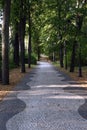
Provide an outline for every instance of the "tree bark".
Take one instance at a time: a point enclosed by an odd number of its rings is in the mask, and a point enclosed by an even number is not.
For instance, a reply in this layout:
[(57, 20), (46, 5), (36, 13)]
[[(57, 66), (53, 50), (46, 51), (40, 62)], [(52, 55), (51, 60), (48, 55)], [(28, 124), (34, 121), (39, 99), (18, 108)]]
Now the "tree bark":
[(24, 73), (25, 73), (25, 43), (24, 45), (25, 31), (26, 19), (25, 12), (26, 14), (26, 10), (24, 9), (26, 9), (25, 4), (26, 0), (24, 1), (25, 0), (21, 0), (20, 3), (20, 14), (19, 27), (19, 40), (20, 50), (20, 54), (21, 68), (21, 72)]
[(73, 44), (72, 50), (71, 61), (70, 68), (70, 72), (74, 72), (75, 65), (75, 61), (76, 51), (76, 42), (77, 44), (76, 40)]
[[(83, 21), (83, 17), (82, 16), (78, 16), (77, 14), (77, 20), (76, 24), (77, 22), (77, 27), (78, 35), (80, 35), (80, 33)], [(82, 71), (81, 58), (81, 47), (80, 43), (78, 43), (79, 47), (79, 77), (82, 77)]]
[(21, 72), (24, 73), (25, 73), (25, 47), (24, 43), (25, 31), (25, 20), (26, 22), (25, 17), (22, 18), (20, 18), (19, 29), (19, 40), (20, 50), (20, 54), (21, 68)]
[(60, 47), (60, 67), (64, 68), (62, 67), (64, 67), (63, 58), (64, 54), (63, 56), (63, 44), (61, 44)]
[(82, 77), (82, 67), (81, 60), (82, 62), (81, 57), (81, 45), (79, 45), (79, 77)]
[(40, 48), (39, 43), (37, 43), (38, 45), (37, 51), (38, 57), (38, 61), (40, 61)]
[(1, 37), (1, 33), (0, 36), (0, 81), (2, 81), (2, 62), (1, 64), (2, 58), (2, 48)]
[(29, 39), (28, 43), (29, 41), (28, 46), (28, 67), (31, 68), (31, 50), (32, 52), (31, 47), (32, 49), (31, 44), (31, 12), (30, 8), (31, 10), (30, 6), (31, 6), (29, 2), (29, 16), (28, 20), (29, 26)]
[[(76, 22), (77, 27), (77, 31), (78, 37), (80, 34), (81, 30), (84, 18), (84, 15), (80, 13), (77, 13)], [(82, 71), (81, 58), (81, 44), (79, 42), (78, 46), (79, 44), (79, 77), (82, 77)], [(86, 4), (87, 2), (87, 0), (84, 0), (83, 5), (83, 9)], [(80, 1), (78, 1), (78, 8), (79, 10)]]
[(9, 84), (9, 26), (10, 14), (10, 10), (11, 0), (5, 0), (4, 3), (3, 18), (2, 33), (2, 83), (5, 85)]
[(66, 40), (64, 43), (64, 59), (65, 63), (64, 66), (67, 71), (67, 53), (66, 44)]
[(17, 23), (15, 28), (16, 28), (15, 34), (14, 45), (14, 62), (17, 68), (19, 65), (19, 46), (18, 33), (18, 23)]

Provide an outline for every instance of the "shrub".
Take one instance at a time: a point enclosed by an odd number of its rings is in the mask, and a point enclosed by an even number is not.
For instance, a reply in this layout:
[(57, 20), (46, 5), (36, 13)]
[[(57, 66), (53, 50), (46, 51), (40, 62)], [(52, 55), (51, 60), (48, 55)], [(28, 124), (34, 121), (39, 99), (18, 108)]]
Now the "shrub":
[[(37, 58), (35, 54), (33, 54), (35, 53), (31, 54), (31, 64), (37, 64)], [(25, 63), (28, 64), (28, 54), (26, 52), (25, 57)]]

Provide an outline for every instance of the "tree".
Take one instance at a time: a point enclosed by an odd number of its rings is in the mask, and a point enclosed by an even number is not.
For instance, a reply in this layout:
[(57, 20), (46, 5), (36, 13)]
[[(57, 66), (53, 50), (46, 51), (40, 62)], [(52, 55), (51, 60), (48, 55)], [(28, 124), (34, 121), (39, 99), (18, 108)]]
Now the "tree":
[(26, 14), (25, 16), (26, 10), (26, 0), (20, 0), (20, 10), (19, 23), (19, 41), (20, 47), (20, 51), (21, 55), (20, 53), (21, 67), (21, 72), (24, 73), (25, 71), (25, 47), (24, 40), (25, 36), (25, 32), (26, 18)]
[(12, 0), (11, 9), (11, 24), (10, 22), (12, 29), (13, 34), (12, 32), (13, 42), (13, 60), (16, 67), (20, 66), (19, 65), (20, 60), (19, 47), (19, 33), (18, 35), (19, 31), (18, 33), (19, 25), (19, 20), (20, 16), (19, 18), (20, 14), (20, 3), (19, 5), (20, 1), (16, 0)]
[(19, 42), (18, 29), (19, 23), (17, 21), (15, 25), (14, 39), (14, 44), (13, 42), (14, 50), (14, 63), (16, 66), (17, 68), (19, 65)]
[(29, 37), (28, 44), (28, 66), (30, 69), (31, 65), (31, 47), (32, 49), (31, 44), (31, 4), (29, 0), (28, 7), (28, 23), (29, 27), (28, 32), (29, 35), (27, 36)]
[(5, 2), (4, 0), (3, 11), (3, 18), (2, 33), (2, 82), (4, 85), (9, 84), (9, 54), (8, 56), (9, 48), (9, 27), (10, 13), (11, 0), (6, 0)]

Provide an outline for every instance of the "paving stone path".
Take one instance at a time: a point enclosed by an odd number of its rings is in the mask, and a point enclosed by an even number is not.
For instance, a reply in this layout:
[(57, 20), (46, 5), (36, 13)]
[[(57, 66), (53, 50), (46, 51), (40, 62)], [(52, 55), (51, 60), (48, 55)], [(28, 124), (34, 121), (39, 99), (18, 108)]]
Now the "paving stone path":
[(7, 96), (1, 104), (0, 113), (1, 118), (0, 119), (0, 126), (1, 130), (87, 130), (87, 103), (86, 98), (87, 90), (83, 88), (81, 88), (79, 84), (77, 84), (73, 81), (67, 76), (59, 71), (49, 63), (45, 62), (39, 62), (38, 66), (30, 73), (32, 74), (27, 74), (25, 78), (17, 86), (12, 93)]

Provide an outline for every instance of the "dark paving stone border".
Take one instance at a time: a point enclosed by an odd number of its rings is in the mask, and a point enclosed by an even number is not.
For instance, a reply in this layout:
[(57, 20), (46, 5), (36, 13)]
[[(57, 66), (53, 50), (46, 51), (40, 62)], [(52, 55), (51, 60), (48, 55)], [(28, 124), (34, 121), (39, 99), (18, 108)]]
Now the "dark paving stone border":
[(6, 130), (6, 125), (7, 121), (15, 115), (19, 113), (25, 109), (26, 108), (26, 104), (22, 101), (17, 98), (17, 94), (21, 91), (25, 90), (29, 90), (30, 88), (31, 87), (25, 84), (33, 79), (31, 79), (35, 74), (35, 69), (34, 69), (32, 70), (30, 71), (32, 72), (27, 73), (16, 86), (16, 87), (12, 89), (13, 92), (8, 94), (4, 99), (4, 100), (0, 102), (0, 130)]

